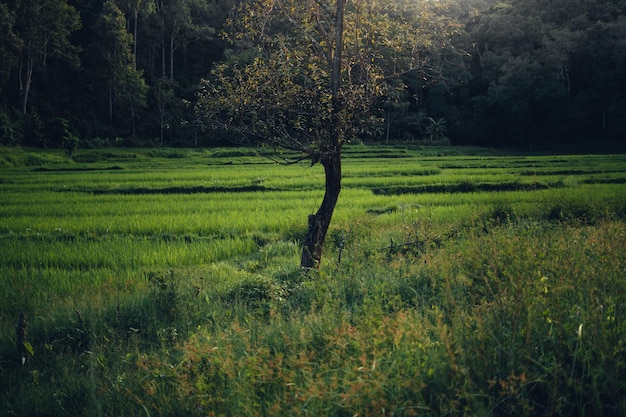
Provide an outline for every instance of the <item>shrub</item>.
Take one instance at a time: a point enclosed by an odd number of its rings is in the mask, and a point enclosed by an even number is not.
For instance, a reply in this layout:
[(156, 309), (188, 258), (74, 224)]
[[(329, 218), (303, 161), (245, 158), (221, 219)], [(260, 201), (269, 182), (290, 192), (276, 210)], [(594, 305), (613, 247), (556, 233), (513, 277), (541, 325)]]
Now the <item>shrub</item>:
[(14, 109), (10, 109), (3, 106), (0, 109), (0, 144), (7, 146), (12, 146), (19, 145), (24, 137), (23, 126), (23, 116)]

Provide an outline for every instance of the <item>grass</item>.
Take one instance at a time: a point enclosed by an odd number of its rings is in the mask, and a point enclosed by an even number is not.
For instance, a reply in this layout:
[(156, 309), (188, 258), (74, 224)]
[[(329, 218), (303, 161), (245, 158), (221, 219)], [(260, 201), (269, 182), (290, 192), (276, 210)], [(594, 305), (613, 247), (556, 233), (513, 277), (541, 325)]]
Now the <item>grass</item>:
[[(477, 148), (347, 147), (344, 162), (344, 186), (327, 240), (321, 272), (304, 281), (297, 266), (307, 215), (315, 211), (324, 193), (321, 167), (278, 166), (246, 149), (182, 150), (93, 150), (78, 152), (72, 160), (59, 152), (2, 148), (0, 160), (0, 323), (0, 416), (27, 415), (135, 416), (410, 415), (558, 416), (626, 414), (624, 374), (626, 363), (626, 224), (626, 157), (622, 155), (525, 155)], [(35, 353), (23, 366), (18, 361), (14, 325), (20, 311), (28, 317), (27, 338)]]

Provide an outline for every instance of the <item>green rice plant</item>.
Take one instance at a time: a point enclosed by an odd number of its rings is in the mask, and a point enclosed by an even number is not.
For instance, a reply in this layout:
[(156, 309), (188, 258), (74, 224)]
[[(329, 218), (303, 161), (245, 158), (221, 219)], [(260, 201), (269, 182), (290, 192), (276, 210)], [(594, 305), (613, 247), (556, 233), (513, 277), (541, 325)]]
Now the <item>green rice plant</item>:
[(39, 166), (49, 164), (68, 163), (70, 161), (66, 154), (60, 151), (36, 152), (29, 152), (19, 148), (8, 148), (0, 147), (0, 167), (4, 168), (11, 167), (28, 167)]
[[(356, 146), (345, 149), (344, 186), (333, 220), (320, 272), (304, 279), (297, 265), (307, 216), (316, 210), (323, 193), (323, 174), (319, 167), (280, 166), (254, 155), (254, 150), (79, 150), (73, 160), (51, 153), (8, 149), (7, 156), (38, 159), (37, 165), (14, 164), (0, 168), (0, 319), (10, 331), (0, 335), (0, 415), (368, 415), (581, 415), (586, 413), (625, 414), (623, 345), (625, 316), (623, 300), (625, 185), (624, 155), (518, 155), (478, 149)], [(28, 317), (27, 337), (35, 355), (18, 367), (13, 326), (20, 311)], [(373, 188), (410, 189), (412, 193), (373, 193)]]

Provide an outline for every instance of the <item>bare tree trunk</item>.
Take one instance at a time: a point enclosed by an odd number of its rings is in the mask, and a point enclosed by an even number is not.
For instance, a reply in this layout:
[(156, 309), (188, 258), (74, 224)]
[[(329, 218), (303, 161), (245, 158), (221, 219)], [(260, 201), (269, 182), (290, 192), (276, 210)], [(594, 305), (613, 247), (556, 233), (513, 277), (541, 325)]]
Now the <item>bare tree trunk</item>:
[(324, 165), (326, 186), (325, 193), (322, 203), (316, 214), (308, 216), (308, 228), (303, 245), (301, 261), (301, 267), (305, 270), (310, 270), (314, 268), (319, 268), (322, 255), (323, 246), (332, 217), (341, 189), (341, 152), (338, 147), (327, 155), (322, 156), (321, 164)]
[(135, 96), (131, 97), (131, 102), (130, 107), (131, 105), (130, 113), (131, 121), (132, 133), (132, 137), (135, 138), (136, 136), (136, 111), (135, 106), (134, 97)]
[(135, 71), (137, 68), (137, 47), (138, 27), (139, 5), (137, 5), (134, 11), (134, 26), (133, 30), (134, 34), (133, 45), (133, 64)]
[(174, 81), (174, 33), (173, 31), (170, 37), (170, 43), (169, 47), (170, 53), (170, 80)]
[(109, 80), (109, 89), (108, 87), (109, 93), (109, 101), (108, 105), (109, 115), (109, 124), (112, 128), (113, 126), (113, 117), (114, 103), (114, 93), (113, 82)]
[(323, 166), (325, 171), (325, 192), (322, 204), (315, 215), (310, 215), (308, 219), (308, 229), (304, 240), (301, 261), (301, 267), (305, 270), (310, 270), (314, 268), (319, 268), (324, 242), (340, 192), (342, 175), (341, 168), (341, 146), (343, 142), (340, 114), (341, 106), (339, 95), (341, 87), (341, 72), (343, 47), (344, 15), (346, 0), (338, 0), (335, 18), (335, 32), (334, 47), (332, 51), (331, 72), (331, 84), (333, 115), (333, 131), (328, 148), (322, 149), (319, 156), (320, 162)]
[(173, 32), (170, 38), (170, 80), (174, 81), (174, 35)]
[(34, 65), (32, 55), (32, 53), (29, 48), (26, 59), (25, 73), (23, 75), (20, 67), (19, 80), (20, 84), (21, 100), (21, 106), (22, 114), (25, 115), (27, 114), (27, 106), (33, 75), (33, 69)]
[(163, 106), (159, 105), (160, 127), (160, 144), (161, 148), (163, 146), (164, 138), (165, 117), (165, 115), (164, 117), (165, 110)]
[(161, 45), (161, 57), (162, 73), (162, 77), (166, 79), (166, 55), (165, 34), (164, 23), (162, 19)]

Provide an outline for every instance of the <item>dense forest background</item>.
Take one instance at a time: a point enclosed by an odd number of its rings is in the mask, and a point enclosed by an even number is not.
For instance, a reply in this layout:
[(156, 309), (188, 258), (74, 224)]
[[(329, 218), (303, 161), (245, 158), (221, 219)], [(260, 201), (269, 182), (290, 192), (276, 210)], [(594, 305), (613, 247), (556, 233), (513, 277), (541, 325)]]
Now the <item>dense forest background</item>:
[[(223, 36), (239, 0), (0, 0), (0, 144), (58, 148), (121, 146), (211, 146), (226, 136), (210, 131), (194, 109), (202, 79), (210, 76), (211, 68), (217, 63), (246, 53), (245, 46), (228, 43)], [(535, 148), (548, 144), (626, 142), (626, 0), (438, 0), (439, 17), (455, 24), (439, 52), (429, 56), (429, 71), (403, 74), (371, 111), (380, 122), (375, 130), (364, 135), (363, 140), (383, 142), (393, 140)]]

